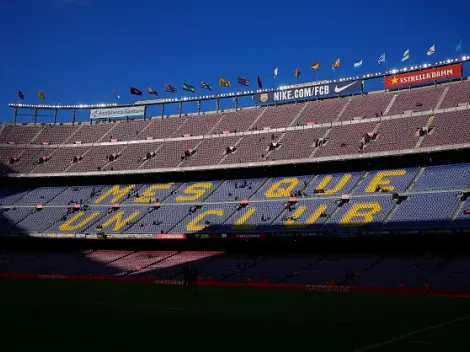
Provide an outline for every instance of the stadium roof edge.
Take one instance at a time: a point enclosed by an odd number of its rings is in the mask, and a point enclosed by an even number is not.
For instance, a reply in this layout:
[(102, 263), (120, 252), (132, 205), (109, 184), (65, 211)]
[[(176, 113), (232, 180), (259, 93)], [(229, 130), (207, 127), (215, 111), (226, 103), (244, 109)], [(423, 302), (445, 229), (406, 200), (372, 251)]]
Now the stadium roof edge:
[(335, 80), (331, 80), (307, 82), (299, 84), (287, 85), (276, 88), (269, 89), (253, 90), (241, 92), (225, 93), (217, 95), (211, 95), (195, 97), (184, 97), (180, 99), (176, 98), (162, 99), (139, 101), (134, 103), (126, 104), (109, 103), (91, 104), (64, 105), (58, 104), (53, 105), (43, 104), (33, 104), (11, 103), (8, 104), (11, 108), (47, 110), (81, 110), (126, 107), (132, 107), (152, 105), (159, 105), (173, 103), (179, 103), (200, 101), (207, 100), (213, 100), (251, 96), (257, 93), (276, 91), (281, 91), (285, 89), (308, 87), (323, 84), (339, 82), (344, 82), (360, 80), (364, 81), (368, 80), (381, 78), (391, 74), (407, 72), (415, 72), (424, 69), (443, 66), (458, 63), (464, 63), (470, 61), (470, 56), (464, 56), (460, 58), (446, 60), (432, 64), (427, 64), (407, 67), (397, 70), (391, 70), (384, 72), (369, 74), (364, 74), (360, 76), (341, 78)]

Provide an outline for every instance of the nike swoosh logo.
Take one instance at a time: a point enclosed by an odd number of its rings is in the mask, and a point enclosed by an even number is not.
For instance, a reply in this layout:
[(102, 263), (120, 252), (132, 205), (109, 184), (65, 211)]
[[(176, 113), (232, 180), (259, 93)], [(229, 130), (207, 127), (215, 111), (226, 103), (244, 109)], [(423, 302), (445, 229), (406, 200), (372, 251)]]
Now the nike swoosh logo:
[(335, 93), (339, 93), (351, 86), (355, 84), (357, 82), (353, 82), (353, 83), (347, 85), (340, 88), (337, 87), (339, 86), (335, 86), (335, 90), (334, 88)]

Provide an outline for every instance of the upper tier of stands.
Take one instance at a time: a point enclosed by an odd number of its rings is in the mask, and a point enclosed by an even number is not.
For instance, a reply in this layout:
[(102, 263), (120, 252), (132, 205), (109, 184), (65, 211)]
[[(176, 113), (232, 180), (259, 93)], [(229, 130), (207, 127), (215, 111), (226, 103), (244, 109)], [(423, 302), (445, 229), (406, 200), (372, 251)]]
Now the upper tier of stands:
[[(470, 125), (470, 81), (464, 81), (395, 92), (377, 92), (356, 96), (288, 104), (276, 106), (247, 108), (235, 111), (164, 118), (156, 118), (92, 124), (31, 126), (27, 125), (4, 125), (0, 127), (0, 173), (42, 173), (148, 169), (285, 160), (400, 150), (445, 145), (469, 143), (468, 132)], [(459, 108), (459, 111), (445, 111), (450, 108)]]

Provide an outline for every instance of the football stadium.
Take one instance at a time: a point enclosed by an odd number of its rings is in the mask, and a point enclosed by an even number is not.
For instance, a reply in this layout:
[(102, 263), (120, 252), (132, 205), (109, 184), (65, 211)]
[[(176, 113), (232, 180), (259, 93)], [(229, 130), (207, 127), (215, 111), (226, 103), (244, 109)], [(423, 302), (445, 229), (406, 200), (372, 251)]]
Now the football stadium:
[[(39, 348), (84, 349), (224, 348), (309, 349), (339, 351), (445, 351), (470, 349), (466, 334), (470, 327), (470, 83), (466, 74), (470, 58), (463, 53), (461, 39), (451, 58), (435, 61), (436, 44), (424, 52), (433, 63), (411, 63), (409, 48), (403, 54), (400, 67), (391, 69), (385, 52), (374, 63), (380, 70), (363, 67), (363, 58), (352, 63), (355, 75), (343, 74), (341, 57), (326, 65), (335, 74), (320, 80), (319, 60), (308, 67), (317, 78), (312, 80), (299, 65), (292, 65), (290, 83), (279, 82), (279, 67), (274, 67), (269, 81), (267, 75), (218, 76), (218, 80), (163, 85), (161, 94), (149, 86), (129, 84), (124, 98), (113, 88), (111, 102), (64, 104), (49, 99), (47, 88), (31, 95), (29, 88), (17, 89), (16, 101), (7, 104), (11, 119), (0, 122), (0, 310), (3, 323), (1, 345), (6, 352)], [(67, 0), (62, 6), (77, 6), (75, 1)]]
[[(340, 325), (340, 333), (347, 338), (336, 347), (374, 349), (383, 347), (372, 343), (399, 336), (394, 348), (416, 337), (438, 346), (450, 346), (444, 337), (468, 329), (468, 317), (455, 310), (470, 305), (470, 258), (465, 247), (470, 225), (470, 85), (462, 73), (466, 59), (383, 74), (384, 90), (367, 92), (363, 89), (375, 75), (335, 81), (313, 82), (274, 89), (194, 98), (199, 108), (202, 102), (247, 97), (254, 101), (253, 106), (226, 110), (181, 112), (186, 99), (137, 101), (134, 105), (90, 106), (65, 106), (13, 104), (15, 122), (1, 125), (2, 184), (0, 202), (2, 251), (0, 255), (2, 295), (17, 297), (5, 310), (15, 312), (30, 308), (33, 321), (46, 312), (56, 318), (72, 315), (74, 323), (98, 319), (97, 329), (107, 334), (112, 319), (132, 318), (150, 326), (155, 315), (165, 319), (165, 332), (188, 320), (211, 330), (244, 328), (277, 331), (286, 318), (297, 328), (281, 328), (289, 336), (302, 338), (312, 325), (327, 336), (325, 345), (336, 335), (317, 322)], [(49, 117), (68, 109), (72, 117), (77, 109), (87, 109), (90, 122), (46, 123), (37, 119), (43, 111)], [(184, 271), (188, 264), (197, 268), (197, 293), (183, 291)], [(347, 327), (353, 320), (375, 335), (374, 339), (355, 336)], [(403, 311), (394, 312), (396, 305), (412, 305), (415, 311), (403, 326)], [(179, 114), (167, 116), (163, 113), (167, 104), (179, 104)], [(30, 113), (34, 122), (18, 123), (15, 117)], [(41, 302), (36, 309), (22, 306), (21, 296), (32, 305)], [(57, 334), (66, 336), (65, 327), (55, 327)], [(148, 116), (152, 108), (161, 110), (161, 115)], [(388, 316), (381, 324), (376, 315)], [(69, 309), (70, 300), (80, 302)], [(429, 328), (419, 329), (424, 320)]]

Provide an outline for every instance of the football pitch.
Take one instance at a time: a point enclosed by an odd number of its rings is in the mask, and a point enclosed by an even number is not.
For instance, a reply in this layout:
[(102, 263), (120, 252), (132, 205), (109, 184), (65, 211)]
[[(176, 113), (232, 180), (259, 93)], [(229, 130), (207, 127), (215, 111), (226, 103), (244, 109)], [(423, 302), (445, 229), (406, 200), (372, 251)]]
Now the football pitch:
[(196, 292), (185, 292), (181, 287), (144, 284), (5, 279), (0, 282), (1, 345), (3, 351), (35, 350), (92, 351), (125, 350), (130, 351), (157, 350), (163, 347), (178, 351), (184, 348), (218, 350), (268, 350), (355, 351), (470, 351), (470, 299), (459, 298), (379, 295), (266, 290), (260, 289), (199, 287)]

